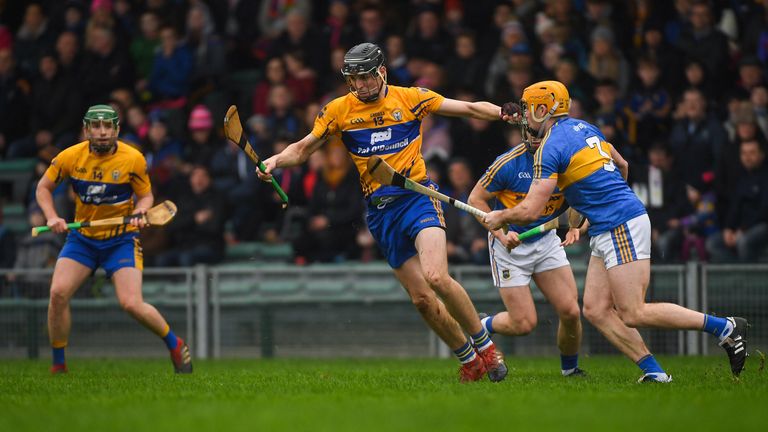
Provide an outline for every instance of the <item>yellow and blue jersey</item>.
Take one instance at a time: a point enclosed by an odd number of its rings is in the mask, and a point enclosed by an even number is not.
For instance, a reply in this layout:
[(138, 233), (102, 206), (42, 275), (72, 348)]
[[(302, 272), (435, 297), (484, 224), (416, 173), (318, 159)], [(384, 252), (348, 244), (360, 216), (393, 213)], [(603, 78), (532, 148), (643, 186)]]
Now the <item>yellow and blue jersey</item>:
[[(496, 200), (493, 209), (498, 210), (515, 207), (523, 201), (526, 197), (532, 182), (534, 163), (534, 157), (528, 150), (526, 144), (520, 144), (497, 158), (480, 179), (479, 183), (482, 187), (495, 196)], [(548, 221), (556, 217), (566, 209), (565, 200), (563, 195), (557, 187), (549, 199), (539, 218), (534, 222), (525, 226), (509, 225), (510, 230), (521, 233)], [(523, 241), (527, 243), (533, 242), (544, 236), (543, 233)]]
[[(91, 153), (88, 141), (84, 141), (66, 149), (57, 155), (45, 173), (47, 178), (57, 184), (68, 177), (77, 196), (75, 218), (77, 222), (131, 215), (134, 208), (134, 194), (143, 195), (151, 191), (151, 186), (144, 157), (138, 150), (118, 140), (116, 149), (111, 155), (97, 156)], [(131, 225), (121, 225), (114, 227), (90, 227), (80, 229), (80, 234), (93, 240), (107, 240), (128, 232), (137, 232), (138, 228)]]
[(426, 166), (421, 151), (422, 140), (421, 121), (426, 115), (437, 110), (442, 105), (444, 98), (437, 93), (425, 88), (386, 86), (384, 97), (372, 103), (363, 103), (351, 94), (337, 98), (327, 104), (318, 115), (311, 133), (318, 138), (327, 138), (333, 135), (338, 135), (350, 154), (360, 174), (360, 181), (365, 197), (392, 195), (401, 195), (408, 192), (395, 186), (383, 186), (372, 179), (366, 169), (367, 159), (374, 155), (378, 155), (399, 172), (410, 179), (422, 183), (427, 181)]
[(590, 223), (589, 234), (593, 236), (611, 230), (636, 217), (646, 213), (644, 206), (629, 187), (610, 156), (612, 147), (595, 126), (581, 120), (565, 117), (558, 120), (545, 135), (534, 157), (534, 179), (557, 179), (557, 185), (564, 195), (569, 205), (588, 219)]

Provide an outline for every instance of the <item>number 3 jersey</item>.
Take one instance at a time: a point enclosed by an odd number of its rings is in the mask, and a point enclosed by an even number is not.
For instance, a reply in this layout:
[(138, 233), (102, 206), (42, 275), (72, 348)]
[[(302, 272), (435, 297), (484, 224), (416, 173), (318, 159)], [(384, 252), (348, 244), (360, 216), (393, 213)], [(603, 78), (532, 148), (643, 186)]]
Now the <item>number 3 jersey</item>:
[(364, 103), (350, 93), (328, 103), (317, 116), (312, 133), (315, 137), (323, 139), (335, 135), (340, 135), (341, 140), (350, 154), (360, 174), (360, 181), (365, 197), (404, 194), (406, 190), (393, 186), (384, 186), (373, 180), (367, 171), (367, 159), (373, 155), (378, 155), (396, 170), (412, 180), (422, 183), (427, 180), (426, 167), (421, 152), (422, 139), (421, 132), (421, 121), (426, 115), (439, 109), (443, 102), (443, 96), (425, 88), (387, 86), (383, 97), (373, 103)]
[[(520, 144), (497, 158), (480, 179), (479, 184), (496, 197), (495, 210), (514, 207), (524, 200), (532, 183), (532, 173), (535, 159), (525, 144)], [(509, 225), (510, 230), (521, 233), (548, 221), (556, 217), (566, 209), (563, 194), (556, 188), (550, 197), (539, 218), (534, 222), (526, 226)], [(523, 241), (526, 243), (532, 243), (545, 235), (540, 234)]]
[[(76, 204), (75, 221), (79, 222), (130, 215), (134, 208), (133, 194), (143, 195), (152, 190), (144, 157), (138, 150), (118, 140), (116, 151), (106, 156), (97, 156), (90, 152), (88, 140), (65, 149), (54, 158), (44, 175), (58, 185), (64, 178), (69, 178), (76, 196)], [(80, 233), (92, 239), (105, 240), (124, 233), (139, 230), (131, 225), (120, 225), (115, 227), (97, 227), (81, 228)]]
[(569, 205), (586, 217), (590, 221), (589, 235), (593, 236), (610, 230), (638, 216), (646, 213), (644, 206), (629, 187), (610, 157), (612, 147), (596, 127), (582, 120), (565, 117), (556, 122), (545, 135), (534, 157), (534, 178), (557, 179), (557, 186), (563, 193)]

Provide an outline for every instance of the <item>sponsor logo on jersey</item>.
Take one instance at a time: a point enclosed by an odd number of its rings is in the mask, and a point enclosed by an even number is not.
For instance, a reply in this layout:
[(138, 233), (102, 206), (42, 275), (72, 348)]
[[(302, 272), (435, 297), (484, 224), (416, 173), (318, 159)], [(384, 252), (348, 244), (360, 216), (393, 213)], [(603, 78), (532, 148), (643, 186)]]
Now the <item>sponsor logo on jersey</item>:
[(372, 145), (378, 142), (383, 141), (390, 140), (392, 137), (392, 132), (391, 128), (387, 128), (387, 131), (375, 132), (371, 134), (370, 143)]

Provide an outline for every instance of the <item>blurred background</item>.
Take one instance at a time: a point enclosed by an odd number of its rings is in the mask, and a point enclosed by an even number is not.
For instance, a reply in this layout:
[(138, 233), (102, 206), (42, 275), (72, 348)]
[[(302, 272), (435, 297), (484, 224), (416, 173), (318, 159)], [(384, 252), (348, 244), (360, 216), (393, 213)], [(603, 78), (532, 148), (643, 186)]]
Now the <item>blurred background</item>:
[[(45, 317), (51, 270), (64, 239), (53, 234), (32, 238), (28, 229), (45, 221), (33, 198), (37, 180), (57, 153), (81, 140), (81, 119), (88, 105), (107, 102), (121, 114), (121, 140), (141, 150), (147, 159), (156, 200), (174, 199), (181, 213), (167, 228), (147, 228), (142, 234), (146, 269), (144, 294), (190, 342), (197, 356), (444, 356), (448, 350), (427, 330), (379, 254), (364, 221), (365, 208), (356, 173), (342, 143), (332, 139), (304, 165), (275, 173), (292, 204), (285, 212), (268, 184), (258, 181), (248, 158), (220, 133), (227, 106), (237, 104), (245, 130), (259, 155), (268, 157), (308, 133), (321, 106), (348, 91), (339, 71), (347, 48), (364, 41), (378, 43), (386, 52), (389, 84), (427, 87), (459, 100), (517, 101), (526, 85), (553, 78), (567, 85), (573, 100), (570, 115), (594, 122), (630, 164), (630, 185), (647, 207), (653, 224), (653, 275), (649, 295), (652, 300), (669, 300), (717, 314), (741, 314), (756, 324), (750, 340), (767, 343), (768, 275), (768, 169), (764, 160), (768, 127), (768, 8), (765, 1), (535, 0), (490, 1), (368, 0), (86, 0), (50, 1), (0, 0), (0, 357), (36, 357), (47, 344)], [(495, 156), (520, 143), (520, 133), (503, 123), (432, 116), (423, 121), (423, 150), (431, 176), (447, 194), (463, 200)], [(77, 355), (135, 355), (164, 355), (154, 338), (119, 310), (111, 283), (99, 271), (76, 295), (71, 351)], [(448, 252), (453, 271), (481, 310), (495, 312), (503, 308), (490, 279), (485, 232), (470, 216), (446, 207)], [(531, 337), (499, 340), (509, 354), (555, 354), (556, 317), (547, 306), (540, 307), (539, 327)], [(655, 353), (706, 354), (713, 348), (697, 334), (648, 331), (645, 335)], [(585, 240), (567, 250), (581, 290), (589, 252)], [(55, 193), (58, 213), (72, 219), (75, 198), (65, 182)], [(586, 322), (584, 353), (615, 352)]]

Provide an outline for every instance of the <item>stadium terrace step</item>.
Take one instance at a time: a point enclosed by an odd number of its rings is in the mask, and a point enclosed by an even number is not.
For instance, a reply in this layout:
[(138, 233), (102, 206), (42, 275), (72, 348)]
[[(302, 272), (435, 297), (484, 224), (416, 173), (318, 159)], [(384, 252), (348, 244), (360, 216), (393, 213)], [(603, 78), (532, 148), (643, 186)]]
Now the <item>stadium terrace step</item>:
[(0, 184), (5, 183), (10, 183), (12, 188), (12, 199), (15, 201), (21, 201), (25, 195), (28, 184), (34, 174), (34, 168), (38, 159), (31, 158), (29, 159), (0, 160)]

